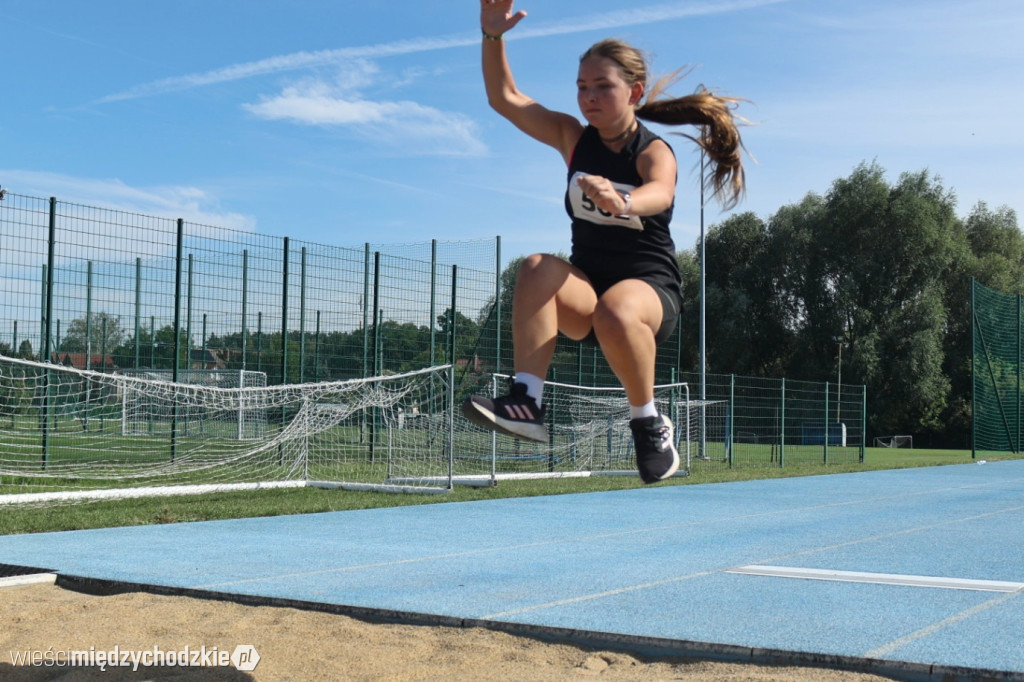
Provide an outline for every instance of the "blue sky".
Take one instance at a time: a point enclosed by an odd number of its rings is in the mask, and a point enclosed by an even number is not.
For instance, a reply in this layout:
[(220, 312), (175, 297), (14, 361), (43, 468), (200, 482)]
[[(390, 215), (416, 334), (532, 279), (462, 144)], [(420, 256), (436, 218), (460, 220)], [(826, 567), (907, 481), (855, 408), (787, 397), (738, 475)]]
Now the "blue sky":
[[(50, 0), (5, 0), (1, 7), (0, 185), (15, 192), (341, 246), (502, 237), (505, 255), (568, 250), (570, 230), (562, 206), (564, 169), (557, 153), (525, 137), (487, 107), (480, 79), (477, 0), (389, 3), (340, 0), (134, 2)], [(1024, 136), (1022, 132), (1024, 3), (1019, 0), (740, 0), (623, 3), (609, 0), (524, 0), (516, 6), (529, 12), (507, 43), (519, 88), (548, 107), (577, 114), (574, 82), (578, 56), (589, 44), (608, 36), (626, 39), (650, 53), (656, 76), (689, 64), (696, 69), (674, 92), (684, 94), (700, 84), (752, 101), (739, 111), (756, 124), (743, 131), (748, 151), (748, 197), (737, 209), (769, 218), (780, 207), (827, 188), (863, 161), (878, 161), (893, 182), (901, 172), (928, 169), (958, 196), (958, 213), (965, 216), (977, 201), (1024, 210)], [(690, 141), (675, 139), (680, 168), (674, 233), (678, 248), (692, 248), (699, 235), (698, 158)], [(708, 226), (728, 216), (712, 204), (705, 215)]]

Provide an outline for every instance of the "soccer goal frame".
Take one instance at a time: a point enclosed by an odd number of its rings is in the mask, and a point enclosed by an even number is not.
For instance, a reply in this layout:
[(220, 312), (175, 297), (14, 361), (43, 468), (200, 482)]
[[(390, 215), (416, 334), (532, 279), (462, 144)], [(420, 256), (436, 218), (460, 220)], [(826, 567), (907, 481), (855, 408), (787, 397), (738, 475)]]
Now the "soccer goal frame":
[[(141, 385), (135, 382), (125, 382), (122, 394), (122, 435), (152, 435), (158, 431), (170, 429), (174, 423), (188, 430), (195, 424), (189, 409), (182, 409), (169, 400), (151, 399), (149, 393), (137, 389)], [(238, 388), (258, 388), (267, 386), (267, 375), (263, 371), (214, 369), (178, 370), (176, 382), (180, 384), (231, 389)], [(238, 440), (257, 440), (266, 436), (267, 416), (255, 400), (247, 404), (242, 400), (235, 409), (221, 413), (213, 423), (228, 427), (226, 431)], [(171, 383), (175, 381), (175, 371), (167, 369), (126, 369), (121, 372), (126, 378), (138, 378)], [(211, 424), (212, 419), (204, 418), (198, 423), (204, 426)]]

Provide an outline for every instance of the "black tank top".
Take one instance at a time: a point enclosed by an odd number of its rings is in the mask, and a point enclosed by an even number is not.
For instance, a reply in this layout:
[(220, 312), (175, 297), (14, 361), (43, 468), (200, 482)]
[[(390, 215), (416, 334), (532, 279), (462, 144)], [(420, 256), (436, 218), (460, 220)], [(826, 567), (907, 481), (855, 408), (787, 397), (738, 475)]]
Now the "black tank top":
[(597, 175), (609, 179), (617, 190), (627, 193), (644, 183), (637, 170), (637, 158), (653, 141), (661, 139), (638, 121), (638, 131), (620, 152), (614, 152), (603, 144), (595, 127), (587, 125), (576, 147), (567, 172), (568, 186), (565, 198), (565, 207), (572, 221), (572, 247), (570, 262), (588, 275), (600, 295), (613, 284), (624, 279), (635, 278), (659, 285), (681, 297), (681, 278), (669, 227), (674, 205), (654, 216), (616, 216), (605, 213), (584, 196), (576, 181), (577, 174)]

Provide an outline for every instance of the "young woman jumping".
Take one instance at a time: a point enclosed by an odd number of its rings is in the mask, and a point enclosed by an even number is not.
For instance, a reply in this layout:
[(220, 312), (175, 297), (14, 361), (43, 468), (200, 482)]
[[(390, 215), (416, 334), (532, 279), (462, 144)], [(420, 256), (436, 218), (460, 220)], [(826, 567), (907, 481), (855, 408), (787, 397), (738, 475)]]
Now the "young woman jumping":
[(649, 88), (646, 61), (637, 49), (619, 40), (604, 40), (590, 47), (580, 59), (576, 84), (578, 105), (586, 125), (571, 115), (546, 109), (517, 88), (507, 60), (504, 36), (527, 15), (513, 9), (514, 0), (481, 0), (482, 64), (487, 97), (491, 107), (531, 137), (558, 150), (568, 167), (565, 206), (572, 223), (572, 247), (569, 262), (548, 253), (526, 257), (518, 270), (513, 301), (513, 349), (515, 374), (509, 394), (493, 399), (474, 395), (463, 404), (464, 415), (475, 424), (516, 437), (547, 443), (542, 390), (559, 332), (574, 340), (598, 344), (627, 395), (639, 475), (646, 484), (665, 479), (675, 474), (680, 464), (671, 421), (657, 410), (654, 399), (656, 349), (672, 332), (682, 308), (681, 279), (670, 229), (678, 167), (671, 147), (639, 121), (698, 126), (694, 139), (712, 162), (711, 188), (727, 208), (736, 204), (743, 192), (742, 144), (732, 111), (738, 101), (700, 88), (696, 94), (673, 99), (661, 95), (676, 78), (663, 78)]

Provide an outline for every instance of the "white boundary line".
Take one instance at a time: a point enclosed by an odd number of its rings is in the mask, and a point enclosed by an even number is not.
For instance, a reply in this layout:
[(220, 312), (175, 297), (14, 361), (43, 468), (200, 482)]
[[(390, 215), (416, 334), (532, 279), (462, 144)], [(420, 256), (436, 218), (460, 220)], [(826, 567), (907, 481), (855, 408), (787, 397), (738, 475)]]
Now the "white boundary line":
[(306, 487), (307, 483), (304, 479), (243, 483), (177, 485), (144, 487), (101, 489), (88, 489), (33, 493), (25, 493), (0, 495), (0, 508), (7, 505), (118, 499), (128, 499), (237, 491), (256, 490), (275, 488), (291, 488)]
[(775, 577), (878, 584), (920, 587), (1014, 593), (1024, 591), (1024, 583), (1018, 582), (970, 579), (913, 575), (878, 573), (761, 565), (748, 565), (725, 570), (729, 573)]
[(38, 584), (55, 584), (57, 575), (54, 573), (41, 573), (34, 574), (15, 576), (0, 578), (0, 589), (11, 587)]

